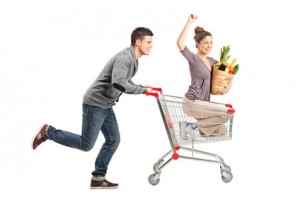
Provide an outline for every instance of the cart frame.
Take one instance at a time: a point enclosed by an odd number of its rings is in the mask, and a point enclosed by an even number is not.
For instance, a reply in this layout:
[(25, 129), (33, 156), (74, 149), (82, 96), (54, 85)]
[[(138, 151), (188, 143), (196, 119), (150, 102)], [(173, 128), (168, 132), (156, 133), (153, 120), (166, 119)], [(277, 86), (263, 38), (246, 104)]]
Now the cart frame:
[[(195, 149), (194, 146), (195, 143), (213, 142), (223, 141), (232, 139), (233, 114), (235, 111), (230, 104), (224, 104), (224, 106), (228, 107), (228, 112), (232, 114), (230, 118), (226, 123), (227, 133), (223, 136), (210, 136), (206, 137), (202, 140), (196, 142), (193, 138), (187, 142), (189, 147), (185, 147), (186, 145), (180, 138), (178, 143), (178, 126), (177, 122), (173, 122), (174, 118), (174, 115), (185, 115), (182, 113), (178, 114), (180, 107), (183, 98), (181, 97), (169, 95), (164, 95), (161, 90), (156, 88), (155, 90), (160, 91), (160, 93), (148, 94), (156, 97), (157, 102), (163, 121), (167, 134), (171, 149), (160, 158), (158, 160), (153, 166), (154, 173), (149, 175), (148, 179), (149, 183), (154, 186), (158, 184), (160, 180), (160, 175), (162, 171), (171, 161), (176, 160), (180, 158), (194, 160), (216, 164), (220, 165), (221, 178), (225, 183), (229, 183), (233, 177), (230, 166), (225, 163), (222, 157), (216, 154), (208, 152)], [(191, 152), (191, 156), (182, 155), (178, 154), (179, 149), (180, 150)], [(203, 157), (197, 157), (193, 154), (198, 154)], [(186, 116), (190, 119), (194, 119), (193, 118)], [(171, 111), (171, 109), (175, 109), (175, 111)], [(212, 102), (218, 104), (222, 103)], [(174, 105), (177, 107), (172, 107)]]

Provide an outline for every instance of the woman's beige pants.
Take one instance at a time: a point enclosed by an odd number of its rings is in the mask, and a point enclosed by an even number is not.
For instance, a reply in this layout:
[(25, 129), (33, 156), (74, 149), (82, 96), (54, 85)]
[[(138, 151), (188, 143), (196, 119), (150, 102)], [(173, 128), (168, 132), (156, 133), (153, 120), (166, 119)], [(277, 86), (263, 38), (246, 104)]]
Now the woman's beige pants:
[(225, 124), (230, 118), (232, 114), (227, 113), (228, 108), (223, 104), (218, 104), (206, 101), (196, 100), (191, 100), (185, 97), (183, 97), (183, 103), (182, 108), (184, 113), (189, 116), (194, 118), (197, 120), (195, 124), (199, 128), (201, 135), (208, 136), (215, 136), (222, 135), (226, 134), (227, 130)]

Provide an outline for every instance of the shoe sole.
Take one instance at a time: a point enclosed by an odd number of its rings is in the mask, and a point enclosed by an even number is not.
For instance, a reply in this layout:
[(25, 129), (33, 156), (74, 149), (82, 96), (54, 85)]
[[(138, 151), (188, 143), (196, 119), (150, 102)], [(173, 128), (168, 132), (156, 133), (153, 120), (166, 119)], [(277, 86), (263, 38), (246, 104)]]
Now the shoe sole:
[(117, 186), (113, 187), (90, 187), (90, 189), (115, 189), (119, 187)]
[(32, 140), (31, 146), (34, 151), (36, 148), (34, 150), (33, 143), (34, 145), (34, 141), (37, 136), (41, 131), (44, 126), (48, 124), (45, 124), (47, 123), (43, 124), (35, 135)]

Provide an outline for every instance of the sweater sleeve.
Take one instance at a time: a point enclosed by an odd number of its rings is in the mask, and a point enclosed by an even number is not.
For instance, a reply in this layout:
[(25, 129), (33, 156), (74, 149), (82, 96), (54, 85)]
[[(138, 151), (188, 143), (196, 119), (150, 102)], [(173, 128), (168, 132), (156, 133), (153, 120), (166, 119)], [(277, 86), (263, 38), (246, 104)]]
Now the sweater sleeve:
[(185, 46), (185, 48), (181, 51), (179, 52), (185, 57), (189, 64), (194, 64), (196, 61), (197, 60), (194, 53), (193, 53), (188, 49), (189, 48)]
[(121, 55), (116, 58), (112, 71), (112, 83), (114, 87), (125, 93), (130, 94), (141, 94), (145, 93), (147, 89), (140, 85), (137, 85), (131, 81), (131, 76), (129, 80), (125, 77), (128, 77), (129, 69), (131, 64), (131, 60), (130, 59), (127, 55), (123, 54), (125, 55)]

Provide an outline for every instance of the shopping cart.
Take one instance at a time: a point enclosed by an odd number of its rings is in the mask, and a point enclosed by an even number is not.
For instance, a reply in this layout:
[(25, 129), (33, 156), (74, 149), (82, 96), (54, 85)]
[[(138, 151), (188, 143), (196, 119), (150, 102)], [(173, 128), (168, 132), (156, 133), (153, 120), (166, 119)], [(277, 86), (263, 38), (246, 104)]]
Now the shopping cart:
[[(226, 183), (230, 182), (233, 177), (230, 166), (225, 163), (220, 155), (194, 149), (194, 144), (199, 143), (216, 142), (228, 140), (232, 139), (233, 116), (235, 111), (230, 104), (223, 104), (214, 102), (216, 105), (225, 107), (226, 112), (221, 112), (217, 113), (220, 117), (225, 116), (230, 116), (227, 122), (220, 123), (225, 127), (224, 132), (219, 135), (213, 136), (205, 136), (198, 128), (190, 129), (189, 134), (182, 137), (180, 123), (185, 122), (191, 126), (196, 123), (196, 119), (185, 114), (182, 109), (183, 101), (182, 97), (167, 95), (163, 94), (161, 88), (151, 88), (161, 93), (148, 93), (147, 95), (155, 96), (157, 101), (158, 105), (166, 130), (169, 142), (172, 149), (162, 156), (153, 166), (154, 173), (149, 176), (148, 180), (150, 184), (154, 186), (159, 183), (162, 169), (172, 161), (180, 158), (196, 160), (217, 164), (220, 166), (221, 176), (222, 180)], [(217, 112), (209, 107), (201, 106), (197, 106), (192, 109), (199, 109), (204, 112)], [(189, 155), (179, 154), (179, 150), (183, 150), (189, 152)], [(195, 154), (203, 156), (196, 157)], [(167, 159), (171, 153), (171, 157)], [(213, 124), (206, 124), (209, 126)]]

